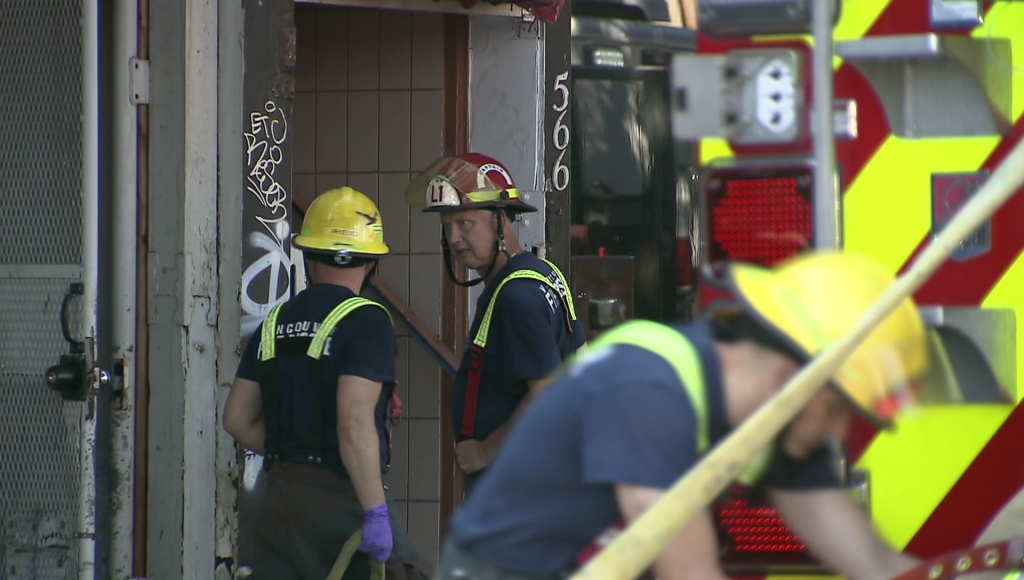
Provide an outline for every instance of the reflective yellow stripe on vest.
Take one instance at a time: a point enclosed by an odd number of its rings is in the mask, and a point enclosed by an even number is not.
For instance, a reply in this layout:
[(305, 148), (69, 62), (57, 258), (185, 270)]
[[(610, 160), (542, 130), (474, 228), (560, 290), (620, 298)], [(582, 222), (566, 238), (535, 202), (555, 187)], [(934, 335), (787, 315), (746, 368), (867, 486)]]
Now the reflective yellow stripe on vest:
[[(323, 353), (327, 340), (339, 322), (356, 308), (369, 305), (376, 306), (384, 310), (390, 318), (390, 314), (384, 306), (376, 302), (357, 296), (346, 300), (332, 310), (320, 325), (309, 345), (307, 353), (311, 358), (319, 360)], [(283, 304), (279, 304), (272, 309), (264, 321), (261, 335), (260, 352), (260, 361), (271, 360), (275, 355), (275, 342), (277, 316)]]
[(474, 344), (482, 349), (486, 346), (488, 332), (497, 298), (500, 291), (507, 282), (518, 279), (531, 279), (542, 283), (553, 289), (560, 298), (567, 309), (571, 321), (576, 321), (576, 315), (572, 299), (569, 293), (569, 287), (561, 271), (551, 262), (543, 260), (554, 272), (565, 290), (565, 295), (544, 275), (532, 270), (518, 270), (513, 272), (502, 281), (495, 290), (488, 305), (474, 339)]
[[(620, 325), (606, 332), (593, 342), (590, 351), (594, 352), (603, 347), (619, 344), (635, 346), (649, 351), (665, 359), (674, 369), (693, 408), (697, 423), (697, 453), (702, 454), (708, 450), (710, 434), (708, 423), (708, 411), (703, 372), (699, 355), (688, 339), (675, 329), (651, 321), (635, 320)], [(770, 464), (774, 448), (770, 445), (754, 457), (736, 480), (751, 487), (758, 481)]]
[(595, 351), (603, 347), (617, 344), (632, 345), (649, 351), (665, 359), (674, 369), (689, 399), (697, 421), (697, 454), (704, 453), (709, 446), (709, 429), (707, 423), (707, 405), (703, 374), (698, 353), (689, 340), (677, 331), (667, 326), (650, 321), (636, 320), (620, 325), (604, 333), (591, 346), (590, 350)]
[(275, 355), (276, 348), (275, 347), (276, 327), (277, 317), (279, 312), (283, 305), (283, 302), (272, 308), (264, 320), (262, 328), (260, 347), (260, 361), (266, 361), (272, 359)]

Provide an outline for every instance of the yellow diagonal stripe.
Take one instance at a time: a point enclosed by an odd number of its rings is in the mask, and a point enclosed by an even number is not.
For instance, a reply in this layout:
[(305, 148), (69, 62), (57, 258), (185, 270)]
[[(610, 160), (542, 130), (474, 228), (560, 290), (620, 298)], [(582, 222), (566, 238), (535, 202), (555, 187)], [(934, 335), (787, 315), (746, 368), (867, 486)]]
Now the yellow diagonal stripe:
[(920, 140), (904, 139), (890, 135), (848, 189), (844, 197), (844, 244), (846, 248), (869, 256), (877, 260), (895, 274), (931, 228), (930, 182), (932, 174), (942, 172), (975, 172), (999, 142), (999, 137), (941, 138)]
[[(859, 39), (864, 36), (885, 9), (889, 2), (888, 0), (844, 0), (839, 20), (833, 30), (833, 42)], [(814, 46), (813, 36), (809, 34), (794, 34), (792, 35), (757, 35), (752, 38), (757, 43), (802, 40), (810, 47)], [(836, 55), (833, 59), (833, 65), (836, 70), (842, 63), (842, 60)]]
[(868, 470), (872, 519), (885, 539), (901, 550), (909, 542), (1010, 413), (1010, 405), (923, 406), (909, 411), (897, 421), (895, 433), (880, 433), (859, 461), (857, 467)]
[(839, 40), (854, 39), (863, 37), (889, 4), (888, 0), (842, 0), (840, 19), (835, 28), (833, 34), (834, 39)]
[(719, 138), (707, 138), (701, 140), (699, 149), (700, 157), (700, 166), (705, 166), (713, 160), (734, 157), (734, 153), (727, 140)]

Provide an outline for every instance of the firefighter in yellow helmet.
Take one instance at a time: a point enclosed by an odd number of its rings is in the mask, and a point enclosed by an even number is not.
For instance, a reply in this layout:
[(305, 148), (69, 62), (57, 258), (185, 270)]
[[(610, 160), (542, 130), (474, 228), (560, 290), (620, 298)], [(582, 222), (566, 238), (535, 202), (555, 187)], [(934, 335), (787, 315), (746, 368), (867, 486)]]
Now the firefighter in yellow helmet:
[[(606, 332), (560, 374), (520, 419), (491, 467), (491, 471), (453, 517), (436, 580), (564, 577), (596, 553), (619, 530), (653, 504), (710, 449), (776, 394), (804, 363), (847, 332), (894, 279), (876, 263), (848, 253), (809, 254), (769, 269), (740, 264), (730, 265), (728, 278), (735, 301), (690, 324), (668, 325), (645, 321), (630, 321)], [(859, 412), (885, 426), (915, 390), (928, 365), (926, 330), (914, 304), (909, 298), (874, 331), (781, 434), (737, 480), (741, 487), (766, 492), (813, 554), (844, 578), (887, 580), (918, 563), (887, 546), (842, 486), (830, 441), (841, 440), (853, 413)], [(652, 575), (660, 580), (723, 580), (716, 534), (709, 512), (694, 518), (655, 561)]]
[[(409, 204), (440, 215), (442, 253), (449, 277), (462, 287), (484, 283), (470, 330), (470, 340), (457, 373), (452, 400), (452, 413), (457, 463), (464, 476), (464, 489), (468, 495), (480, 480), (517, 416), (544, 387), (547, 375), (585, 343), (584, 333), (575, 313), (567, 282), (556, 266), (521, 248), (511, 223), (523, 214), (537, 211), (523, 200), (507, 169), (495, 159), (475, 152), (439, 160), (415, 179), (405, 193)], [(465, 283), (456, 278), (452, 260), (479, 274), (474, 280)]]
[(347, 186), (322, 193), (309, 207), (293, 244), (302, 251), (311, 284), (289, 301), (274, 307), (253, 335), (243, 355), (224, 410), (223, 426), (243, 447), (264, 456), (268, 483), (256, 521), (252, 544), (241, 555), (240, 564), (249, 568), (253, 578), (326, 578), (347, 539), (362, 530), (358, 552), (350, 562), (346, 578), (368, 578), (371, 566), (387, 566), (404, 576), (408, 566), (427, 578), (431, 574), (412, 550), (403, 525), (388, 501), (382, 479), (390, 460), (390, 423), (400, 404), (395, 394), (397, 343), (389, 312), (382, 305), (358, 296), (377, 267), (378, 260), (388, 254), (379, 210), (367, 196)]

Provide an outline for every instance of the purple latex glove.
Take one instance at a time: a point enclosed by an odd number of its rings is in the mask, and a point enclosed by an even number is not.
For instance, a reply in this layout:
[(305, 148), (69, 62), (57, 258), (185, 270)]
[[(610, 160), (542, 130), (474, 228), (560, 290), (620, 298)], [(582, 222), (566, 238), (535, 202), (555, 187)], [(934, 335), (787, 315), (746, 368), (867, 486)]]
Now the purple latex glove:
[(366, 553), (375, 560), (383, 562), (387, 560), (393, 548), (393, 541), (387, 504), (385, 503), (364, 511), (364, 522), (359, 550)]

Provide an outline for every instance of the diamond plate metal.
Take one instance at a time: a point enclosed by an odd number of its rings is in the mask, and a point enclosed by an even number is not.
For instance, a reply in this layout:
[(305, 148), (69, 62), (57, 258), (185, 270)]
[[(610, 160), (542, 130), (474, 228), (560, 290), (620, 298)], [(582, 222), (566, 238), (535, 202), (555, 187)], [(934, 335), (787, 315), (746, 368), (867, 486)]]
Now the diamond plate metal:
[(81, 4), (79, 0), (4, 0), (0, 5), (0, 128), (0, 229), (3, 242), (0, 246), (0, 264), (69, 264), (81, 262), (81, 182), (82, 132), (81, 128), (82, 94)]
[[(53, 363), (68, 349), (60, 332), (59, 313), (62, 299), (71, 279), (1, 279), (0, 284), (0, 363), (0, 463), (0, 552), (0, 567), (8, 578), (74, 578), (77, 553), (72, 547), (79, 506), (80, 424), (84, 405), (63, 402), (58, 394), (47, 387), (43, 379), (45, 368)], [(74, 325), (73, 316), (68, 316), (69, 324)]]
[[(65, 402), (44, 383), (44, 371), (69, 350), (60, 332), (60, 306), (69, 284), (80, 279), (38, 276), (47, 268), (82, 264), (82, 9), (80, 0), (5, 0), (0, 5), (0, 150), (0, 263), (7, 275), (0, 277), (0, 531), (0, 577), (46, 579), (77, 577), (76, 535), (80, 501), (81, 427), (85, 405)], [(69, 330), (81, 328), (81, 299), (69, 303)]]

